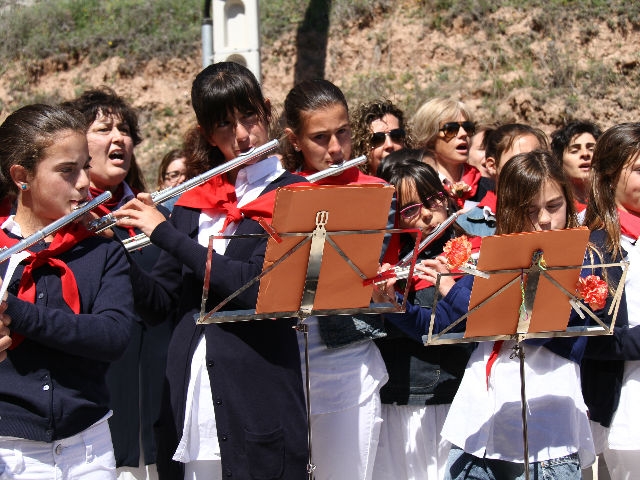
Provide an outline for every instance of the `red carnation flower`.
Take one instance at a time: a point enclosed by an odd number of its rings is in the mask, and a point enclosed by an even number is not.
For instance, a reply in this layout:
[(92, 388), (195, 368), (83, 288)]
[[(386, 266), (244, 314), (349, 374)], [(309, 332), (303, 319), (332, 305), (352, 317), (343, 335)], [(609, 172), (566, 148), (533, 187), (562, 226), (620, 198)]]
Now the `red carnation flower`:
[(586, 277), (581, 277), (578, 282), (577, 287), (578, 293), (587, 304), (594, 310), (598, 310), (604, 308), (608, 294), (608, 290), (607, 283), (598, 276), (596, 275), (589, 275)]
[(451, 239), (445, 244), (443, 251), (447, 261), (447, 265), (449, 269), (457, 269), (469, 261), (472, 251), (472, 244), (464, 234), (462, 236)]

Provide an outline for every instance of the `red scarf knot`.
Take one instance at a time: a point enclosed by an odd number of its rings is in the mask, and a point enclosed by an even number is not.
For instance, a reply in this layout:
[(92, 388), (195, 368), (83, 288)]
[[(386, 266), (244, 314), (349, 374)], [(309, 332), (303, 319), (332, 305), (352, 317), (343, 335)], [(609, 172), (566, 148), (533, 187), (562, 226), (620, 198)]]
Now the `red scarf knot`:
[[(49, 247), (36, 253), (30, 252), (32, 254), (22, 262), (27, 264), (24, 269), (19, 286), (17, 297), (31, 303), (35, 303), (36, 297), (36, 285), (32, 273), (38, 268), (44, 265), (48, 265), (57, 270), (61, 278), (63, 299), (73, 312), (77, 314), (80, 312), (80, 298), (76, 280), (73, 273), (66, 263), (55, 257), (65, 252), (84, 239), (92, 235), (81, 224), (72, 224), (64, 227), (56, 233)], [(0, 242), (5, 246), (9, 247), (16, 244), (18, 240), (7, 236), (4, 230), (0, 229)], [(10, 349), (16, 348), (25, 338), (21, 335), (13, 332), (12, 336), (13, 342)]]

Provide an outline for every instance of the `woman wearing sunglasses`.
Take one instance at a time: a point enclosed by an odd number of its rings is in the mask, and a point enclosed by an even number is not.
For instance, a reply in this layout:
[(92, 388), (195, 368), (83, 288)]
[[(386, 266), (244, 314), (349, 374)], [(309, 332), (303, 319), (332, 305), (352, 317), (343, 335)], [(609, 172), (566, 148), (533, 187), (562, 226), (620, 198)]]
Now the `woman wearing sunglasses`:
[(361, 104), (352, 117), (353, 133), (353, 149), (352, 154), (353, 158), (367, 154), (368, 162), (360, 167), (363, 172), (372, 175), (377, 175), (377, 170), (381, 160), (390, 154), (403, 148), (410, 148), (412, 143), (410, 132), (405, 123), (403, 112), (389, 100)]
[(448, 192), (455, 198), (459, 207), (463, 207), (466, 201), (478, 202), (484, 195), (487, 190), (479, 185), (481, 174), (476, 168), (468, 164), (471, 139), (475, 132), (475, 125), (469, 108), (461, 102), (444, 98), (435, 98), (421, 105), (412, 119), (412, 123), (417, 145), (423, 149), (425, 154), (424, 161), (435, 169)]
[[(381, 388), (382, 414), (383, 421), (374, 470), (373, 480), (398, 479), (434, 479), (443, 477), (450, 445), (442, 439), (440, 433), (451, 403), (459, 386), (472, 349), (470, 344), (425, 347), (403, 333), (391, 323), (385, 323), (387, 337), (376, 341), (387, 367), (389, 381)], [(398, 210), (396, 225), (401, 228), (421, 229), (423, 239), (457, 209), (455, 202), (447, 193), (433, 168), (420, 161), (421, 150), (401, 150), (388, 155), (379, 166), (379, 176), (396, 187)], [(395, 264), (414, 248), (416, 233), (393, 235), (384, 259), (385, 263)], [(407, 300), (414, 305), (429, 307), (434, 303), (435, 287), (432, 283), (412, 278)], [(445, 242), (464, 232), (454, 224), (447, 229), (419, 255), (418, 262), (428, 262), (442, 254)], [(454, 283), (453, 277), (442, 277), (442, 282)], [(405, 283), (398, 288), (404, 293)]]

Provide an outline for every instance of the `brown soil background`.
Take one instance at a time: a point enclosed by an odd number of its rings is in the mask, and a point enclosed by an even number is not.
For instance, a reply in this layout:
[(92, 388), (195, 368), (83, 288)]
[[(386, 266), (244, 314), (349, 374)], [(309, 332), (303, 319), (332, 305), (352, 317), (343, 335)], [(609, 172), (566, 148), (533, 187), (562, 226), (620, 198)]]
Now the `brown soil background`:
[[(347, 27), (332, 27), (327, 37), (324, 76), (344, 89), (353, 109), (358, 102), (384, 96), (402, 106), (410, 117), (422, 102), (437, 94), (461, 99), (471, 107), (480, 123), (518, 121), (537, 126), (549, 133), (570, 118), (592, 119), (605, 129), (618, 123), (638, 120), (638, 100), (640, 96), (640, 32), (632, 29), (613, 29), (606, 23), (589, 25), (588, 34), (582, 22), (569, 22), (564, 29), (549, 34), (543, 25), (535, 25), (540, 12), (501, 8), (493, 14), (493, 24), (502, 26), (499, 32), (486, 32), (461, 20), (435, 31), (416, 15), (404, 15), (400, 2), (391, 12)], [(152, 60), (131, 70), (126, 59), (114, 57), (96, 65), (88, 58), (70, 59), (64, 56), (28, 64), (23, 62), (8, 66), (0, 78), (0, 121), (27, 100), (70, 99), (90, 86), (109, 85), (126, 98), (138, 109), (144, 142), (135, 151), (148, 181), (154, 178), (159, 160), (167, 150), (179, 145), (182, 134), (194, 122), (189, 95), (192, 80), (201, 68), (200, 45), (195, 45), (188, 59), (176, 57), (167, 61)], [(296, 68), (318, 60), (313, 55), (297, 58), (296, 35), (292, 32), (261, 48), (263, 90), (278, 111), (287, 92), (294, 85)], [(527, 43), (527, 55), (521, 53), (523, 38)]]

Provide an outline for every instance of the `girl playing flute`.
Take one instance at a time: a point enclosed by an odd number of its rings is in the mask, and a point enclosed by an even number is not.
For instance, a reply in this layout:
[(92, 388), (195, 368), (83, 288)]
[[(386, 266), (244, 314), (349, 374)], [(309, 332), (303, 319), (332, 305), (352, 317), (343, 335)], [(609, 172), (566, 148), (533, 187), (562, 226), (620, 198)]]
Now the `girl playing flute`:
[[(9, 288), (2, 301), (11, 320), (12, 348), (0, 366), (0, 469), (11, 479), (56, 478), (116, 479), (115, 459), (107, 420), (110, 416), (109, 395), (105, 377), (109, 364), (117, 359), (127, 347), (134, 318), (128, 260), (120, 243), (94, 236), (78, 224), (70, 224), (29, 248), (30, 255), (17, 268), (11, 279), (5, 278)], [(70, 112), (56, 106), (30, 105), (13, 112), (0, 127), (0, 159), (2, 190), (17, 192), (16, 214), (0, 220), (0, 244), (8, 247), (68, 214), (88, 197), (90, 160), (83, 122), (78, 112)], [(0, 265), (0, 273), (5, 274), (9, 261)]]
[[(524, 479), (524, 466), (520, 387), (520, 360), (511, 353), (514, 341), (480, 342), (472, 354), (444, 425), (442, 436), (452, 444), (445, 479), (475, 478), (480, 479), (508, 478)], [(524, 342), (530, 478), (581, 479), (581, 468), (591, 465), (595, 459), (586, 406), (582, 397), (580, 382), (580, 362), (584, 354), (587, 336), (529, 340)], [(497, 234), (568, 228), (577, 226), (570, 186), (563, 172), (561, 163), (547, 152), (538, 150), (515, 156), (504, 165), (498, 183)], [(440, 291), (444, 297), (438, 302), (434, 331), (440, 331), (467, 311), (473, 278), (468, 275), (451, 286), (447, 284)], [(418, 339), (428, 332), (431, 309), (407, 304), (407, 313), (386, 315), (387, 319)], [(439, 257), (438, 264), (415, 267), (422, 272), (421, 278), (435, 283), (437, 272), (448, 272), (445, 257)], [(594, 307), (601, 319), (610, 325), (609, 298), (604, 308)], [(587, 321), (572, 312), (568, 324), (585, 326)], [(592, 262), (591, 255), (586, 255), (585, 266)], [(608, 275), (609, 281), (616, 283), (614, 275)], [(592, 274), (592, 268), (582, 270)]]
[[(196, 325), (194, 315), (200, 311), (210, 235), (264, 234), (256, 218), (270, 218), (273, 206), (272, 192), (278, 187), (298, 182), (303, 179), (284, 171), (277, 156), (270, 157), (217, 177), (181, 195), (168, 222), (157, 210), (148, 195), (132, 201), (116, 212), (119, 225), (134, 226), (143, 231), (153, 243), (164, 250), (152, 272), (152, 277), (160, 286), (156, 295), (150, 295), (147, 317), (151, 322), (172, 321), (176, 323), (169, 347), (163, 404), (157, 427), (158, 443), (158, 471), (161, 479), (185, 479), (260, 478), (298, 480), (305, 475), (308, 456), (304, 399), (294, 319), (283, 319)], [(247, 68), (232, 62), (221, 62), (209, 66), (198, 74), (192, 85), (192, 103), (199, 125), (198, 145), (188, 162), (207, 162), (211, 168), (267, 142), (271, 108), (254, 76)], [(214, 239), (207, 312), (261, 273), (264, 260), (266, 238)], [(226, 305), (227, 310), (255, 309), (258, 290), (257, 282)]]

